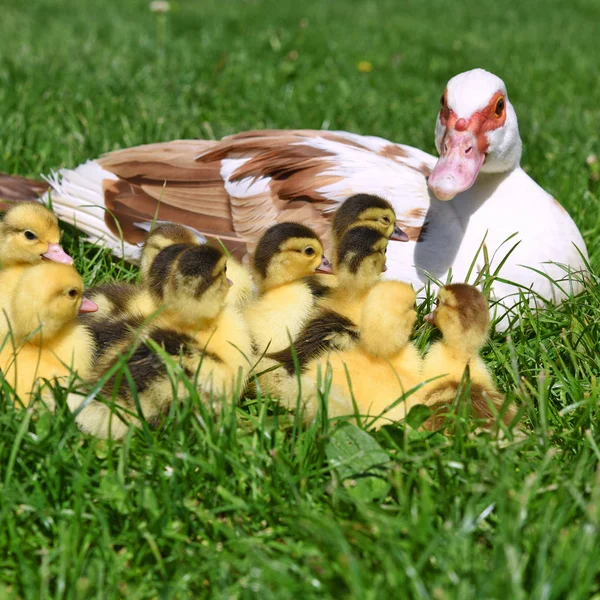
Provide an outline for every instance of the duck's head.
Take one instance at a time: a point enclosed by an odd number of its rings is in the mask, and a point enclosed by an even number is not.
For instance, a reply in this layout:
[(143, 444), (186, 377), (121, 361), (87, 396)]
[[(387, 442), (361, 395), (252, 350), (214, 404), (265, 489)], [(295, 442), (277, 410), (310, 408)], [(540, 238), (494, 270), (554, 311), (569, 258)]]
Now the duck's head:
[(360, 337), (361, 343), (367, 351), (380, 356), (387, 357), (394, 355), (407, 345), (413, 330), (417, 316), (415, 308), (416, 295), (411, 285), (398, 281), (385, 281), (377, 284), (369, 293), (365, 301), (362, 312), (360, 328)]
[(4, 265), (24, 263), (34, 264), (44, 259), (58, 263), (73, 264), (73, 259), (65, 253), (59, 243), (60, 239), (60, 232), (56, 216), (44, 206), (35, 202), (20, 202), (9, 209), (0, 225), (0, 262)]
[(436, 309), (424, 318), (428, 321), (435, 324), (440, 330), (447, 345), (455, 348), (464, 349), (468, 352), (476, 352), (484, 345), (486, 340), (490, 321), (488, 303), (482, 293), (473, 286), (466, 284), (451, 284), (441, 288), (438, 294)]
[(386, 257), (388, 238), (383, 235), (376, 230), (366, 227), (353, 227), (344, 234), (340, 242), (336, 255), (337, 274), (340, 286), (345, 287), (350, 287), (355, 290), (361, 290), (372, 286), (386, 269)]
[(164, 306), (165, 312), (179, 324), (192, 327), (197, 327), (217, 317), (223, 308), (227, 294), (232, 283), (227, 277), (227, 258), (218, 248), (208, 245), (175, 244), (167, 247), (158, 253), (150, 268), (148, 278), (148, 286), (157, 303)]
[(71, 265), (48, 262), (42, 262), (26, 270), (19, 281), (18, 287), (12, 299), (10, 311), (10, 321), (14, 336), (18, 339), (37, 333), (29, 339), (34, 343), (51, 340), (70, 322), (74, 320), (78, 314), (94, 312), (98, 309), (96, 304), (83, 296), (83, 282), (81, 277)]
[(436, 147), (440, 157), (428, 180), (429, 187), (440, 200), (449, 200), (472, 186), (480, 172), (491, 173), (507, 172), (517, 167), (520, 161), (522, 147), (515, 110), (509, 100), (504, 82), (498, 77), (482, 69), (475, 69), (455, 76), (449, 81), (441, 99), (441, 108), (437, 120), (435, 134)]
[(408, 237), (397, 225), (395, 212), (389, 202), (377, 196), (369, 194), (356, 194), (345, 200), (335, 214), (332, 223), (332, 233), (336, 247), (340, 242), (345, 232), (354, 227), (368, 227), (374, 229), (390, 240), (408, 241)]
[(317, 234), (308, 227), (298, 223), (284, 222), (273, 226), (266, 231), (257, 244), (253, 259), (253, 267), (261, 289), (266, 290), (306, 277), (316, 272), (331, 273), (332, 267), (330, 262), (324, 257), (322, 244)]
[(150, 268), (154, 260), (161, 250), (169, 246), (180, 244), (198, 245), (199, 243), (195, 234), (189, 229), (182, 225), (174, 223), (162, 223), (150, 231), (147, 236), (142, 251), (140, 265), (140, 272), (142, 281), (147, 278)]

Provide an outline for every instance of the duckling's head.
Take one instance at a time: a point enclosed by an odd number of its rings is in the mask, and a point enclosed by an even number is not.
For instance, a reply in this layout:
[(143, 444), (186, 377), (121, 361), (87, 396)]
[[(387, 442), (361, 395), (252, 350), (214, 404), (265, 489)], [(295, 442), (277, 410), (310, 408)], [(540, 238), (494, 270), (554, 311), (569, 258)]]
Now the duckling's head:
[(207, 245), (176, 244), (168, 247), (159, 252), (150, 268), (148, 282), (150, 290), (156, 301), (165, 306), (165, 312), (181, 324), (192, 327), (199, 326), (217, 317), (224, 305), (231, 283), (226, 274), (227, 269), (226, 258), (220, 249)]
[(195, 234), (189, 229), (182, 225), (174, 223), (162, 223), (149, 232), (144, 243), (141, 256), (140, 267), (140, 272), (141, 278), (144, 282), (148, 276), (152, 263), (161, 250), (169, 246), (179, 244), (198, 245), (199, 243)]
[(36, 202), (20, 202), (9, 209), (0, 225), (0, 262), (5, 266), (10, 264), (27, 263), (34, 264), (44, 259), (58, 263), (73, 264), (73, 259), (67, 255), (59, 244), (60, 238), (60, 232), (56, 216), (44, 206)]
[(384, 281), (378, 283), (369, 293), (364, 304), (361, 317), (360, 332), (361, 345), (368, 351), (381, 357), (389, 357), (397, 353), (408, 344), (411, 335), (416, 321), (417, 315), (415, 308), (416, 295), (411, 285), (398, 281)]
[(445, 344), (453, 347), (466, 349), (470, 352), (479, 350), (485, 343), (487, 336), (490, 320), (487, 300), (479, 290), (473, 286), (466, 284), (452, 284), (442, 287), (438, 294), (436, 309), (426, 317), (427, 321), (434, 323), (442, 332)]
[(316, 271), (323, 272), (331, 272), (331, 265), (323, 254), (323, 246), (317, 234), (308, 227), (298, 223), (284, 222), (273, 226), (266, 231), (257, 244), (253, 259), (253, 265), (256, 276), (261, 289), (266, 290), (303, 278), (312, 274)]
[(408, 241), (408, 236), (396, 225), (396, 216), (391, 204), (382, 198), (369, 194), (357, 194), (348, 198), (335, 213), (332, 224), (332, 231), (334, 242), (338, 246), (345, 232), (354, 227), (368, 227), (374, 229), (387, 238), (392, 240), (403, 241)]
[(341, 287), (350, 286), (354, 289), (363, 289), (375, 284), (382, 272), (386, 270), (386, 255), (388, 239), (376, 230), (366, 227), (354, 227), (347, 231), (342, 238), (336, 254), (338, 280)]
[(21, 339), (35, 332), (29, 341), (39, 344), (53, 339), (71, 321), (80, 313), (94, 312), (98, 308), (96, 304), (83, 296), (83, 282), (81, 277), (71, 265), (48, 262), (42, 262), (26, 270), (20, 279), (18, 287), (12, 299), (10, 310), (11, 327), (15, 338)]

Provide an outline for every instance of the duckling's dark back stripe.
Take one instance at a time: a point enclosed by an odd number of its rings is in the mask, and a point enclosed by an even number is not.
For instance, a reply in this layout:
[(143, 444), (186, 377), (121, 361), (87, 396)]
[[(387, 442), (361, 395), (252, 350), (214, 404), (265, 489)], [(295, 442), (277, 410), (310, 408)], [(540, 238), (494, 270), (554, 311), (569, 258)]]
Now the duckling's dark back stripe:
[[(304, 372), (309, 362), (328, 351), (339, 348), (341, 341), (349, 339), (358, 340), (359, 336), (356, 325), (349, 319), (333, 311), (325, 311), (310, 321), (300, 332), (293, 344), (301, 372)], [(282, 364), (288, 374), (292, 375), (296, 372), (292, 350), (289, 346), (284, 350), (271, 354), (267, 357), (273, 359)]]
[(332, 230), (335, 239), (339, 240), (343, 233), (356, 222), (364, 211), (371, 208), (389, 209), (393, 211), (391, 204), (379, 196), (368, 194), (356, 194), (344, 201), (333, 217)]
[(306, 226), (299, 223), (285, 222), (273, 226), (266, 231), (258, 242), (254, 255), (253, 260), (254, 267), (261, 277), (266, 278), (268, 265), (273, 255), (279, 251), (281, 245), (287, 240), (293, 238), (309, 238), (319, 240), (319, 238), (313, 230)]
[(165, 248), (158, 253), (151, 266), (148, 278), (148, 284), (150, 289), (155, 296), (162, 300), (164, 297), (164, 288), (171, 268), (174, 262), (180, 254), (184, 252), (190, 246), (186, 244), (175, 244)]
[(329, 295), (333, 288), (332, 288), (321, 283), (315, 276), (309, 276), (303, 279), (303, 280), (308, 286), (313, 297), (318, 298), (323, 298)]
[[(85, 291), (85, 296), (91, 299), (97, 298), (104, 295), (112, 305), (110, 317), (118, 317), (125, 313), (130, 299), (135, 295), (135, 287), (129, 284), (109, 283), (95, 286)], [(96, 313), (88, 313), (92, 321)], [(104, 321), (104, 316), (101, 317)]]
[(95, 319), (91, 318), (87, 315), (84, 315), (79, 318), (93, 336), (94, 344), (93, 361), (95, 365), (111, 348), (121, 349), (129, 337), (133, 339), (134, 332), (142, 326), (143, 320), (141, 317), (135, 317), (123, 318), (115, 320)]
[(356, 227), (346, 232), (343, 237), (338, 250), (338, 264), (345, 263), (350, 253), (353, 253), (348, 266), (351, 273), (356, 273), (358, 270), (362, 261), (367, 257), (373, 253), (373, 248), (376, 243), (385, 237), (375, 230), (365, 227)]

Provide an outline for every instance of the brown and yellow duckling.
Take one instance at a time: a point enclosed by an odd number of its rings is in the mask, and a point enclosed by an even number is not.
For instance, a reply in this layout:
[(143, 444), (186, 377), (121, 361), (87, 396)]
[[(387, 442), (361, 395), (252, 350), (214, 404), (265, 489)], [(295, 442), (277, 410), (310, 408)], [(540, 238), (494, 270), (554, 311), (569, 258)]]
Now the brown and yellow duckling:
[[(209, 245), (195, 246), (178, 244), (167, 247), (158, 253), (148, 272), (148, 288), (156, 303), (164, 307), (159, 316), (149, 324), (144, 325), (140, 318), (127, 317), (120, 321), (113, 321), (108, 327), (97, 324), (90, 325), (100, 349), (96, 362), (96, 378), (100, 377), (123, 356), (128, 356), (127, 365), (135, 386), (144, 417), (151, 422), (169, 410), (174, 397), (174, 385), (165, 361), (151, 346), (157, 345), (175, 361), (196, 387), (203, 402), (212, 404), (217, 408), (223, 399), (228, 402), (242, 392), (253, 360), (251, 339), (247, 327), (238, 310), (225, 302), (231, 285), (227, 275), (227, 260), (220, 250)], [(138, 424), (133, 393), (124, 378), (116, 388), (116, 403), (126, 410), (119, 419), (107, 404), (93, 400), (77, 414), (77, 422), (83, 430), (100, 437), (122, 437), (131, 423)], [(117, 380), (113, 376), (104, 387), (107, 396), (112, 396)], [(68, 401), (73, 410), (78, 408), (83, 398), (72, 394)], [(181, 382), (177, 389), (180, 399), (185, 389)]]
[(466, 284), (452, 284), (441, 288), (438, 294), (437, 307), (426, 319), (436, 325), (444, 337), (432, 345), (425, 358), (423, 369), (423, 381), (434, 380), (426, 384), (419, 394), (420, 402), (431, 407), (435, 414), (424, 424), (427, 429), (439, 428), (443, 426), (447, 414), (456, 410), (455, 401), (468, 368), (470, 383), (470, 405), (471, 413), (475, 418), (485, 420), (488, 427), (492, 426), (495, 416), (490, 404), (494, 407), (496, 412), (503, 413), (503, 421), (508, 425), (516, 414), (513, 408), (503, 409), (504, 397), (498, 390), (491, 375), (479, 354), (487, 339), (490, 320), (488, 303), (482, 293), (473, 286)]
[(32, 266), (23, 273), (11, 298), (7, 312), (10, 333), (0, 353), (0, 363), (4, 377), (13, 387), (24, 404), (28, 405), (31, 396), (36, 390), (40, 380), (66, 378), (73, 372), (84, 378), (90, 375), (93, 344), (92, 338), (87, 331), (76, 319), (78, 314), (95, 311), (97, 307), (93, 302), (83, 296), (83, 283), (81, 277), (71, 265), (45, 262)]

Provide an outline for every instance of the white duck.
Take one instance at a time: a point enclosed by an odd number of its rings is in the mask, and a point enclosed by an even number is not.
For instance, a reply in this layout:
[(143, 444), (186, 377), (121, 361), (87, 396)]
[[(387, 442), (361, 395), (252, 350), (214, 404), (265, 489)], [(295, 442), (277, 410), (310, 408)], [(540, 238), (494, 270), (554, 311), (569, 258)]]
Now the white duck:
[[(308, 223), (322, 238), (326, 248), (330, 245), (328, 221), (344, 198), (356, 193), (374, 193), (388, 200), (395, 209), (399, 225), (408, 235), (411, 241), (389, 243), (387, 277), (412, 283), (418, 290), (431, 275), (445, 283), (451, 269), (453, 281), (464, 281), (484, 239), (492, 273), (515, 244), (519, 243), (503, 265), (499, 276), (518, 285), (495, 281), (493, 294), (510, 306), (514, 303), (519, 288), (532, 289), (542, 298), (559, 303), (565, 294), (542, 274), (563, 282), (565, 292), (581, 290), (581, 275), (566, 278), (567, 272), (585, 272), (586, 247), (579, 231), (565, 209), (520, 169), (521, 146), (516, 115), (502, 79), (479, 68), (452, 77), (443, 95), (435, 133), (439, 159), (417, 149), (378, 138), (342, 132), (303, 130), (270, 130), (240, 133), (217, 141), (178, 140), (115, 151), (71, 170), (63, 169), (51, 178), (53, 206), (59, 217), (87, 232), (93, 241), (102, 240), (116, 252), (135, 260), (139, 253), (137, 245), (147, 234), (138, 224), (157, 218), (185, 223), (212, 237), (219, 237), (237, 257), (252, 251), (263, 230), (277, 222), (292, 220)], [(471, 279), (485, 267), (484, 252), (479, 252)]]

